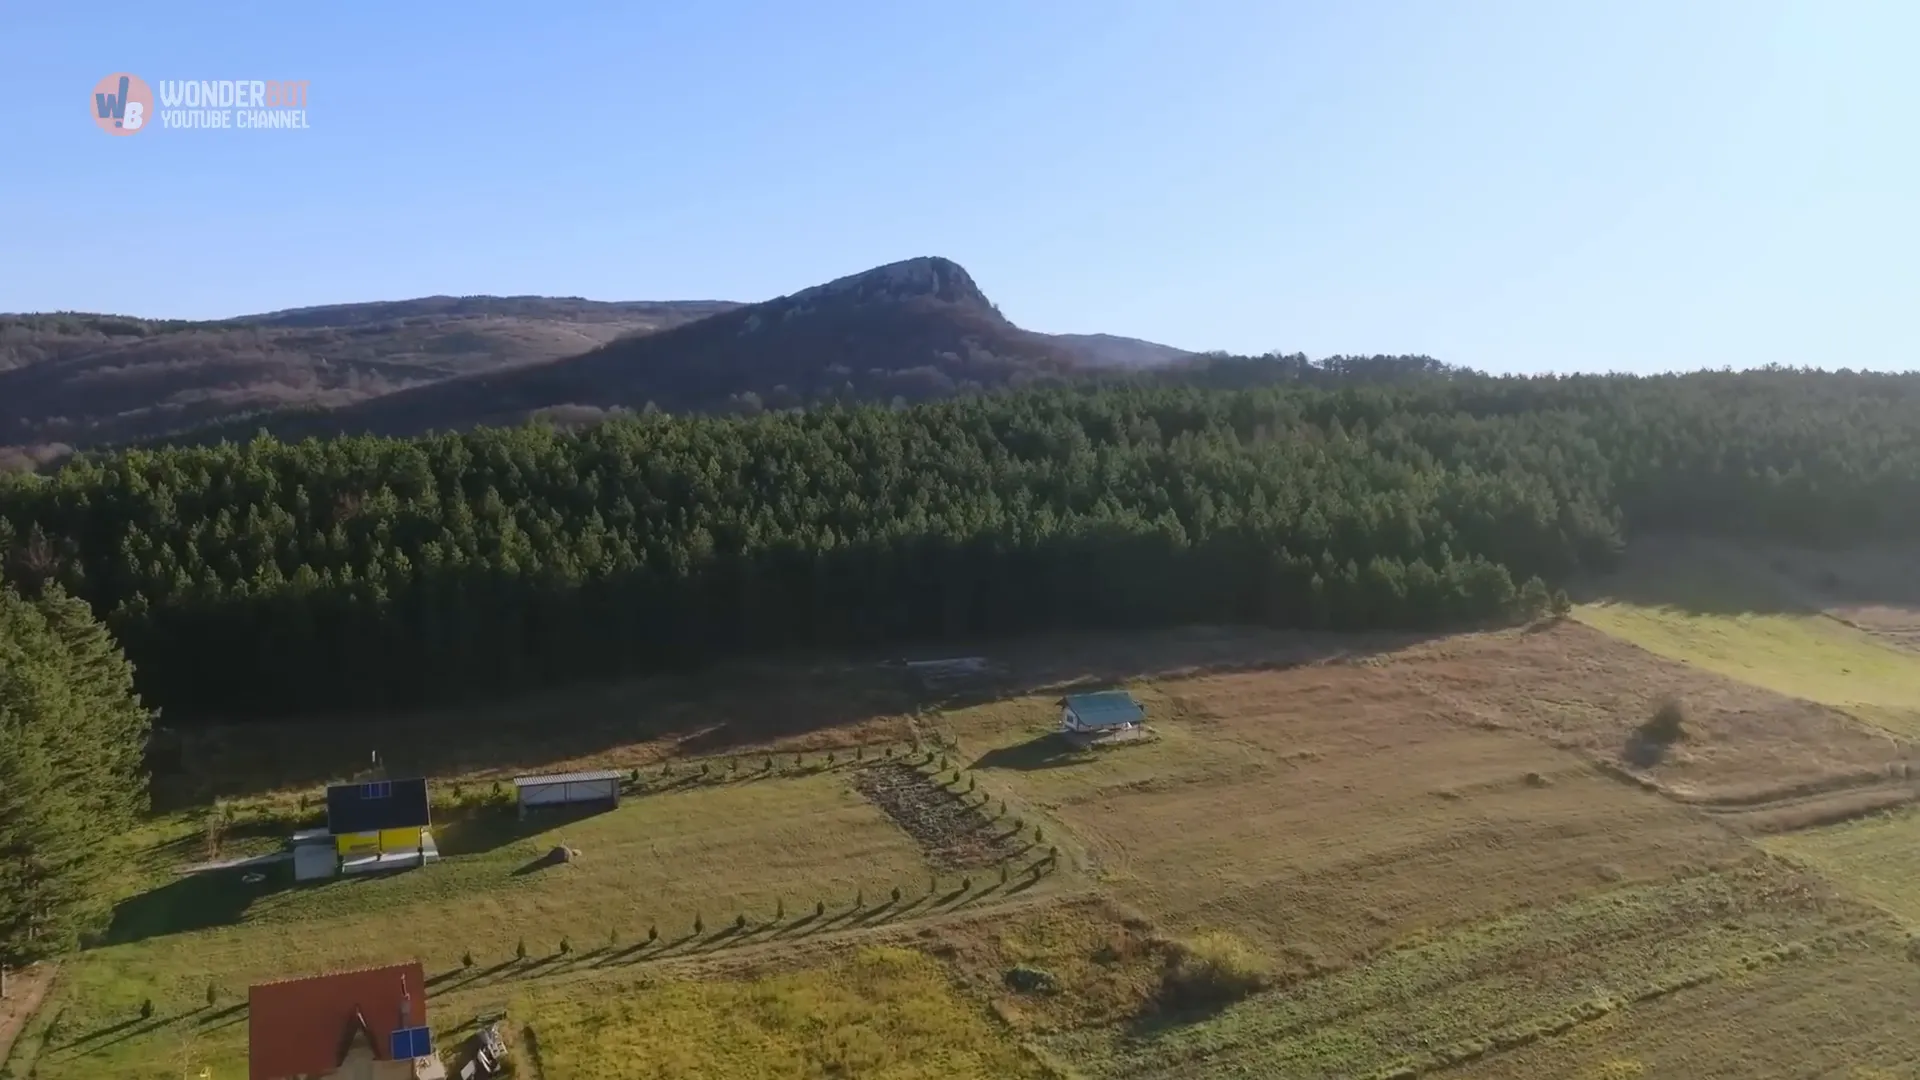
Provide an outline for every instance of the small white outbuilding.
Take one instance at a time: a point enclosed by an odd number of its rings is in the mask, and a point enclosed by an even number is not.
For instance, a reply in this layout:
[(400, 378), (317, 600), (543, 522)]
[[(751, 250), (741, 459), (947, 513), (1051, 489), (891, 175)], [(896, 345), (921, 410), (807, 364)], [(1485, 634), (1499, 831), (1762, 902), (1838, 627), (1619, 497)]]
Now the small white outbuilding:
[(587, 804), (601, 804), (610, 808), (618, 806), (623, 775), (619, 770), (601, 770), (537, 776), (518, 777), (514, 780), (519, 813), (524, 818), (531, 809)]

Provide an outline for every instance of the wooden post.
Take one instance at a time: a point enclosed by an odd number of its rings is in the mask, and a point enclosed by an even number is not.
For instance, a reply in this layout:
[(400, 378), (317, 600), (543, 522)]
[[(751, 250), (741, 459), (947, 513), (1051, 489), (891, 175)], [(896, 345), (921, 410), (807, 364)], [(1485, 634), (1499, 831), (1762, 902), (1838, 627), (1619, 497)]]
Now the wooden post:
[(8, 989), (8, 977), (10, 970), (6, 965), (0, 963), (0, 999), (5, 999), (9, 996)]

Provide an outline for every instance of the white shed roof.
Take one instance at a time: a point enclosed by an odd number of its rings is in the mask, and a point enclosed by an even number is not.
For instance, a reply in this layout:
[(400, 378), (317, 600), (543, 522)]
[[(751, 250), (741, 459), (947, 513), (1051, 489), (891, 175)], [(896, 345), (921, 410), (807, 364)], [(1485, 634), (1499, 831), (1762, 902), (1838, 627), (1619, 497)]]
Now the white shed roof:
[(559, 784), (617, 780), (621, 779), (627, 774), (620, 770), (598, 770), (558, 774), (515, 777), (514, 783), (516, 787), (542, 786)]

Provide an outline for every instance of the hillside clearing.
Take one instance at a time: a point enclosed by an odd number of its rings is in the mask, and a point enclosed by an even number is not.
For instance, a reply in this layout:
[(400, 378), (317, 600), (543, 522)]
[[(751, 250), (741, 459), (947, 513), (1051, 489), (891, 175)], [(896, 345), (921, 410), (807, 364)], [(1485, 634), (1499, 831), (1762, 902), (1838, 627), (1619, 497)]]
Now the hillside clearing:
[[(1851, 782), (1888, 773), (1890, 740), (1836, 711), (1667, 660), (1573, 621), (1428, 640), (1214, 631), (1024, 644), (1005, 653), (1012, 673), (973, 703), (920, 711), (890, 673), (848, 666), (609, 687), (603, 722), (555, 744), (566, 763), (644, 762), (643, 790), (610, 814), (519, 822), (502, 810), (442, 813), (443, 861), (424, 871), (299, 888), (173, 875), (179, 864), (204, 857), (204, 812), (161, 817), (142, 837), (109, 943), (75, 957), (12, 1067), (48, 1080), (149, 1077), (177, 1071), (184, 1054), (226, 1076), (244, 1067), (246, 985), (269, 977), (418, 956), (427, 966), (435, 1027), (451, 1035), (502, 1009), (530, 1075), (580, 1077), (1029, 1076), (1065, 1067), (1090, 1077), (1461, 1075), (1600, 1075), (1616, 1065), (1730, 1078), (1768, 1052), (1792, 1061), (1885, 1067), (1917, 1052), (1891, 1005), (1920, 991), (1897, 926), (1725, 828), (1729, 815), (1800, 813), (1796, 792), (1884, 795)], [(1171, 940), (1215, 931), (1237, 935), (1273, 962), (1275, 988), (1205, 1016), (1162, 1016), (1152, 1003)], [(1152, 740), (1086, 752), (1059, 743), (1056, 681), (1129, 684), (1147, 707)], [(1899, 912), (1872, 882), (1905, 834), (1867, 835), (1867, 823), (1768, 839), (1767, 845)], [(874, 732), (940, 740), (951, 764), (909, 796), (864, 781), (908, 771), (868, 748), (857, 763), (838, 741)], [(721, 719), (774, 708), (811, 677), (820, 684), (771, 746), (841, 746), (835, 761), (740, 747)], [(296, 744), (313, 737), (306, 725), (264, 725), (257, 747), (237, 729), (201, 741), (189, 775), (219, 787), (281, 733)], [(537, 722), (510, 724), (500, 746), (466, 746), (465, 805), (507, 770), (538, 765)], [(1635, 728), (1670, 694), (1687, 702), (1687, 736), (1658, 761), (1627, 758)], [(252, 815), (289, 812), (288, 793), (244, 799), (222, 855), (269, 849), (282, 833)], [(1804, 996), (1812, 1017), (1852, 1017), (1820, 1036), (1785, 1014), (1778, 1048), (1737, 1012), (1749, 991), (1762, 1018)], [(1060, 873), (1005, 881), (978, 861), (1004, 834), (1025, 861), (1059, 850)], [(640, 687), (676, 687), (631, 743), (616, 740)], [(1727, 1016), (1725, 1041), (1689, 1031), (1687, 1002)], [(588, 699), (573, 695), (529, 710), (541, 724)], [(580, 849), (577, 862), (545, 864), (555, 844)], [(838, 1018), (838, 1035), (803, 1022), (815, 1014)], [(393, 741), (433, 753), (417, 732)], [(731, 756), (678, 760), (723, 746)]]
[[(964, 902), (989, 902), (1002, 888), (986, 876), (965, 896), (950, 879), (931, 897), (932, 869), (912, 840), (850, 787), (845, 769), (794, 776), (729, 780), (630, 799), (616, 811), (569, 822), (456, 821), (443, 826), (447, 857), (425, 870), (290, 888), (278, 879), (247, 887), (234, 875), (176, 878), (157, 866), (142, 891), (119, 906), (109, 944), (74, 958), (60, 994), (60, 1033), (38, 1060), (41, 1078), (141, 1075), (177, 1053), (182, 1035), (194, 1035), (205, 1060), (232, 1064), (244, 1056), (243, 994), (250, 982), (418, 956), (430, 971), (433, 1007), (460, 1012), (503, 997), (514, 985), (595, 969), (936, 915)], [(557, 843), (580, 849), (578, 861), (550, 866), (543, 857)], [(150, 996), (158, 1009), (154, 1021), (137, 1022), (141, 1002)], [(1052, 876), (1014, 886), (1045, 892)], [(204, 997), (211, 981), (223, 1003), (210, 1009)], [(516, 962), (515, 947), (524, 940), (530, 957)], [(156, 847), (178, 839), (155, 832)], [(175, 818), (175, 835), (192, 826)]]
[[(1606, 598), (1576, 608), (1578, 620), (1662, 656), (1790, 697), (1831, 706), (1876, 725), (1904, 741), (1920, 736), (1920, 654), (1826, 612), (1807, 584), (1779, 573), (1773, 566), (1805, 566), (1778, 555), (1770, 562), (1758, 554), (1723, 545), (1671, 542), (1632, 557), (1618, 574), (1595, 584)], [(1877, 611), (1872, 622), (1894, 610), (1881, 605), (1837, 602), (1838, 611)]]
[[(962, 712), (951, 718), (978, 770), (1063, 821), (1086, 847), (1097, 876), (1117, 899), (1181, 929), (1230, 928), (1261, 942), (1296, 975), (1343, 966), (1407, 936), (1633, 880), (1652, 880), (1740, 858), (1744, 847), (1732, 836), (1661, 799), (1598, 774), (1574, 756), (1513, 732), (1479, 729), (1448, 719), (1396, 662), (1202, 676), (1141, 691), (1160, 740), (1083, 755), (1047, 755), (1050, 707), (1042, 698), (981, 708), (978, 727)], [(974, 751), (974, 733), (1001, 744)]]

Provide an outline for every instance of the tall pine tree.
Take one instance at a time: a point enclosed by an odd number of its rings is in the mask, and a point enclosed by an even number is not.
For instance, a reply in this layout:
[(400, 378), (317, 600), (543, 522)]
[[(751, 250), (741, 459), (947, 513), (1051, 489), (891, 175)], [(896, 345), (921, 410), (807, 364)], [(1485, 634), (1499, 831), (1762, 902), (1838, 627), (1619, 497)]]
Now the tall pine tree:
[(84, 603), (51, 586), (33, 601), (0, 583), (0, 962), (14, 964), (74, 947), (88, 935), (104, 929), (111, 913), (107, 881), (126, 831), (146, 805), (147, 788), (142, 755), (151, 720), (132, 690), (132, 668)]

